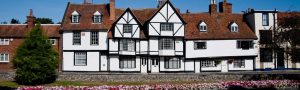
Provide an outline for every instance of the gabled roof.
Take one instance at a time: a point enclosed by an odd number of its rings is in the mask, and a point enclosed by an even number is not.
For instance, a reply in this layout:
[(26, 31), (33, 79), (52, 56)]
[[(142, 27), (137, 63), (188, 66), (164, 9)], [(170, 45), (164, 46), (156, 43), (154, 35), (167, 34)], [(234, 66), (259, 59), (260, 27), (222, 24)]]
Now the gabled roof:
[[(30, 30), (31, 29), (28, 29), (26, 24), (12, 25), (14, 24), (10, 24), (6, 25), (0, 25), (0, 37), (7, 38), (24, 38), (26, 35)], [(48, 37), (53, 38), (59, 38), (60, 36), (59, 32), (60, 26), (61, 25), (55, 24), (48, 24), (50, 25), (45, 24), (43, 25), (42, 23), (41, 27), (43, 31), (44, 29), (44, 32)]]
[[(250, 28), (247, 24), (245, 20), (244, 22), (243, 14), (224, 14), (220, 13), (215, 16), (208, 13), (196, 13), (192, 14), (182, 14), (183, 19), (189, 23), (186, 24), (185, 33), (185, 39), (192, 40), (213, 40), (232, 39), (257, 39), (256, 35), (255, 34)], [(233, 22), (234, 22), (238, 24), (239, 28), (239, 32), (230, 32), (229, 25)], [(201, 21), (204, 21), (207, 25), (207, 32), (200, 32), (198, 26)]]
[[(73, 4), (69, 3), (66, 9), (62, 22), (62, 30), (106, 30), (110, 29), (111, 26), (113, 21), (111, 21), (109, 17), (110, 17), (108, 4)], [(100, 12), (103, 17), (102, 18), (103, 23), (95, 24), (93, 22), (93, 16), (96, 11)], [(71, 23), (71, 18), (72, 14), (75, 10), (76, 11), (79, 13), (79, 23)]]

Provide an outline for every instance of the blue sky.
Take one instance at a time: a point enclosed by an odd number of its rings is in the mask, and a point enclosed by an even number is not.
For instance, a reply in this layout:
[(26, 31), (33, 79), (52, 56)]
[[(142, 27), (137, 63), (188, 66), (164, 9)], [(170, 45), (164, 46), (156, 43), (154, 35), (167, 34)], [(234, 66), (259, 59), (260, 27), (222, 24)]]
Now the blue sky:
[[(0, 7), (1, 5), (0, 12), (0, 22), (1, 22), (5, 21), (10, 22), (11, 19), (14, 18), (18, 19), (21, 23), (25, 22), (27, 16), (29, 12), (29, 9), (33, 9), (35, 17), (44, 17), (53, 19), (54, 23), (60, 22), (63, 16), (66, 6), (69, 1), (73, 3), (81, 3), (84, 1), (82, 0), (1, 0)], [(281, 11), (286, 11), (290, 10), (295, 11), (300, 11), (300, 0), (226, 0), (229, 2), (233, 4), (233, 12), (236, 13), (240, 13), (248, 8), (252, 8), (260, 10), (273, 10), (276, 8)], [(190, 12), (207, 12), (208, 10), (209, 0), (171, 0), (175, 7), (180, 8), (181, 12), (185, 12), (188, 8)], [(116, 7), (119, 8), (128, 8), (126, 7), (135, 8), (155, 8), (157, 5), (156, 0), (116, 0)], [(94, 3), (107, 3), (110, 1), (108, 0), (93, 0)], [(222, 1), (224, 0), (217, 0), (217, 2)]]

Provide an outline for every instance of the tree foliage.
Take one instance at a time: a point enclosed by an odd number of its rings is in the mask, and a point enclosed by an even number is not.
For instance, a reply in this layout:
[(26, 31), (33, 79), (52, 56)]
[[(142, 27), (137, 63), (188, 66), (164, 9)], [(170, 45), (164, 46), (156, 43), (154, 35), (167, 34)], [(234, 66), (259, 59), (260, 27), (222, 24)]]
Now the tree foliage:
[(48, 24), (53, 24), (55, 23), (51, 20), (53, 19), (47, 18), (37, 18), (35, 22), (35, 23)]
[(16, 52), (16, 55), (14, 56), (13, 65), (16, 70), (16, 74), (15, 79), (18, 84), (27, 85), (36, 85), (54, 82), (55, 81), (57, 76), (56, 71), (57, 73), (56, 69), (58, 66), (58, 53), (54, 50), (53, 49), (51, 44), (47, 42), (47, 38), (44, 34), (42, 29), (41, 28), (40, 24), (37, 24), (29, 33), (26, 38), (24, 42), (18, 48)]
[(13, 24), (20, 24), (19, 20), (13, 18), (13, 20), (12, 18), (10, 23)]

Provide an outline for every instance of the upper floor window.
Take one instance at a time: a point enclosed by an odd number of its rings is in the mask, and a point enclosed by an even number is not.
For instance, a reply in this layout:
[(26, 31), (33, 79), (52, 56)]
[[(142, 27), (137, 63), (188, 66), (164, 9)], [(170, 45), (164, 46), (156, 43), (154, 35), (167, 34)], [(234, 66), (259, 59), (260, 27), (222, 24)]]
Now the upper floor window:
[(268, 26), (269, 24), (269, 14), (267, 13), (262, 13), (262, 25), (264, 26)]
[(245, 68), (245, 60), (243, 59), (237, 59), (233, 61), (233, 64), (234, 68)]
[(102, 16), (100, 12), (96, 11), (94, 14), (93, 21), (95, 23), (101, 23), (102, 21)]
[(73, 45), (81, 45), (81, 32), (73, 32)]
[(233, 32), (238, 32), (239, 30), (238, 25), (236, 23), (232, 23), (230, 26), (230, 31)]
[(237, 41), (237, 48), (240, 49), (247, 49), (254, 48), (254, 46), (253, 41)]
[(124, 69), (129, 69), (136, 68), (136, 62), (135, 57), (130, 57), (126, 56), (128, 57), (120, 57), (119, 66), (119, 68)]
[(5, 53), (1, 53), (0, 56), (0, 62), (9, 62), (9, 55)]
[(259, 33), (260, 38), (259, 39), (259, 43), (262, 44), (271, 44), (273, 40), (272, 39), (272, 30), (260, 30)]
[(74, 65), (77, 66), (86, 66), (87, 64), (87, 52), (74, 52)]
[(194, 47), (195, 51), (197, 49), (206, 49), (207, 47), (206, 42), (194, 42)]
[(90, 42), (91, 45), (98, 45), (99, 43), (99, 32), (93, 31), (95, 32), (91, 32), (91, 36), (90, 34), (91, 37)]
[(164, 63), (165, 61), (164, 66), (166, 69), (179, 69), (181, 66), (180, 59), (176, 57), (166, 57)]
[(128, 39), (122, 39), (121, 38), (120, 43), (119, 47), (120, 45), (120, 50), (123, 51), (135, 51), (135, 44), (134, 40)]
[(174, 28), (174, 24), (172, 23), (161, 23), (160, 30), (163, 31), (173, 31)]
[(123, 27), (123, 32), (126, 33), (132, 33), (132, 28), (133, 30), (132, 25), (128, 24), (124, 24)]
[(201, 67), (216, 67), (217, 66), (215, 60), (205, 60), (201, 61)]
[(0, 38), (0, 45), (9, 45), (9, 39), (4, 38)]
[(79, 23), (79, 13), (76, 11), (75, 10), (72, 14), (72, 23)]
[(159, 40), (159, 49), (162, 50), (174, 50), (174, 39), (170, 38), (163, 38)]
[(48, 43), (52, 45), (56, 45), (56, 39), (48, 39), (47, 42)]
[(202, 21), (199, 25), (199, 30), (202, 32), (206, 32), (207, 31), (207, 27), (206, 23)]

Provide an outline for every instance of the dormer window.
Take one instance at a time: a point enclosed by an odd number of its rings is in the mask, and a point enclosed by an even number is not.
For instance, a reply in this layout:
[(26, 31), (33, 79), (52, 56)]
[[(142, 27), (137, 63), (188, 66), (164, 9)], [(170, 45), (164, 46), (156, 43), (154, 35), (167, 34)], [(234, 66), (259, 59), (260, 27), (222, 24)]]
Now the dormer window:
[(72, 14), (72, 23), (79, 23), (79, 13), (76, 11), (75, 10)]
[(93, 22), (96, 23), (101, 23), (102, 21), (102, 16), (100, 12), (96, 11), (94, 14), (93, 18)]
[(233, 32), (238, 32), (239, 30), (238, 25), (236, 23), (232, 23), (230, 26), (230, 31)]
[(206, 23), (202, 21), (199, 25), (199, 28), (200, 32), (206, 32), (207, 30), (207, 24)]

